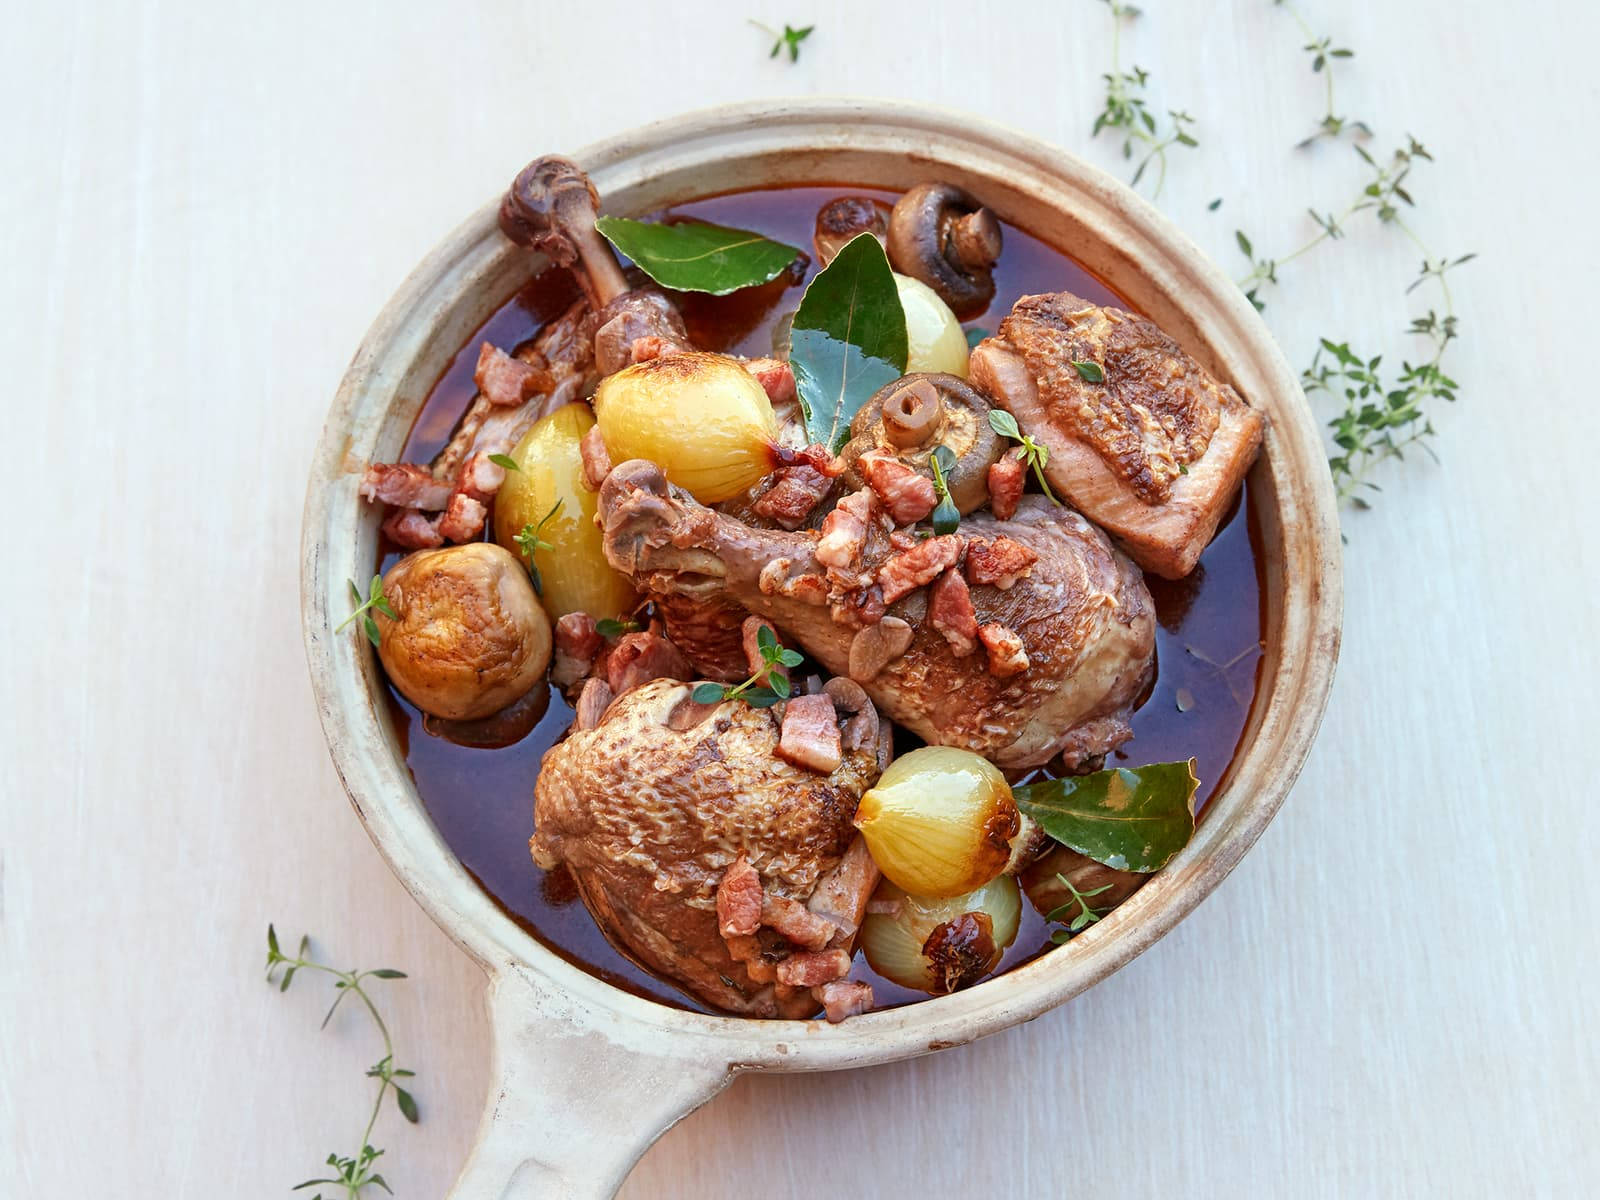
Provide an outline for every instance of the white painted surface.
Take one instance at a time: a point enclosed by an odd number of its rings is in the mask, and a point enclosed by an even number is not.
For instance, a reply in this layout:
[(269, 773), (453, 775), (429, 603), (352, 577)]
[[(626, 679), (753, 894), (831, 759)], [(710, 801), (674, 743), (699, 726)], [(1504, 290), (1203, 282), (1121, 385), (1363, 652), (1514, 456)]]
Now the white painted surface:
[[(440, 1195), (460, 1165), (483, 1103), (488, 1053), (481, 976), (413, 905), (365, 840), (327, 763), (305, 679), (295, 602), (302, 477), (330, 395), (369, 320), (416, 259), (535, 152), (573, 147), (661, 114), (751, 96), (854, 92), (942, 102), (1007, 122), (1114, 166), (1114, 146), (1086, 140), (1110, 43), (1101, 6), (1077, 0), (983, 22), (969, 5), (813, 5), (751, 14), (818, 26), (797, 67), (766, 60), (760, 35), (720, 5), (486, 4), (454, 17), (427, 5), (37, 6), (11, 14), (1, 52), (0, 355), (13, 372), (4, 402), (14, 483), (0, 648), (0, 1195), (279, 1196), (360, 1134), (375, 1039), (351, 1011), (319, 1035), (323, 986), (307, 978), (283, 998), (258, 983), (263, 925), (313, 930), (326, 957), (409, 970), (385, 995), (401, 1056), (419, 1072), (420, 1128), (386, 1114), (375, 1139), (401, 1196)], [(1360, 52), (1342, 75), (1340, 105), (1378, 125), (1378, 145), (1415, 131), (1440, 158), (1416, 175), (1417, 227), (1438, 251), (1482, 253), (1455, 283), (1464, 336), (1450, 363), (1464, 399), (1438, 418), (1442, 462), (1387, 474), (1379, 509), (1349, 521), (1345, 655), (1323, 736), (1294, 798), (1232, 879), (1163, 945), (1081, 999), (1031, 1025), (949, 1054), (849, 1075), (743, 1079), (661, 1141), (623, 1189), (626, 1196), (805, 1195), (847, 1172), (862, 1194), (1584, 1195), (1599, 1174), (1596, 925), (1595, 597), (1592, 388), (1578, 383), (1595, 313), (1594, 10), (1573, 0), (1515, 14), (1486, 3), (1307, 4), (1308, 18)], [(1235, 225), (1280, 248), (1360, 184), (1346, 149), (1289, 150), (1322, 110), (1291, 20), (1265, 0), (1150, 5), (1123, 45), (1152, 74), (1156, 100), (1194, 112), (1202, 148), (1175, 156), (1162, 206), (1230, 266)], [(1382, 230), (1366, 229), (1289, 267), (1266, 314), (1297, 363), (1325, 332), (1401, 356), (1414, 251)]]

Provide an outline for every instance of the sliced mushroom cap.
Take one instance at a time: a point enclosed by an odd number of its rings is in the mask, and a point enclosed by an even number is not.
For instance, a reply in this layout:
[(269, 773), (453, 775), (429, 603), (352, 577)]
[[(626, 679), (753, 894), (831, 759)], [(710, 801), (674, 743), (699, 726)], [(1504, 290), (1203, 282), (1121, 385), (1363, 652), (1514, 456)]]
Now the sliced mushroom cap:
[(831, 201), (818, 211), (815, 225), (813, 245), (820, 266), (826, 266), (846, 244), (861, 233), (870, 233), (881, 242), (886, 239), (890, 217), (890, 206), (871, 197), (845, 196)]
[(945, 445), (956, 455), (956, 465), (944, 474), (952, 500), (963, 515), (974, 511), (988, 501), (987, 470), (1005, 450), (1001, 440), (987, 421), (991, 405), (978, 390), (957, 376), (939, 373), (920, 373), (904, 376), (873, 395), (852, 420), (852, 438), (842, 453), (847, 466), (845, 480), (851, 488), (863, 486), (856, 464), (861, 455), (874, 448), (897, 457), (920, 472), (932, 475), (927, 462), (936, 446)]
[(895, 270), (916, 278), (930, 286), (959, 317), (969, 317), (985, 309), (995, 294), (993, 267), (1002, 250), (1002, 232), (998, 219), (966, 191), (950, 183), (923, 184), (905, 193), (893, 208), (886, 239), (888, 256)]

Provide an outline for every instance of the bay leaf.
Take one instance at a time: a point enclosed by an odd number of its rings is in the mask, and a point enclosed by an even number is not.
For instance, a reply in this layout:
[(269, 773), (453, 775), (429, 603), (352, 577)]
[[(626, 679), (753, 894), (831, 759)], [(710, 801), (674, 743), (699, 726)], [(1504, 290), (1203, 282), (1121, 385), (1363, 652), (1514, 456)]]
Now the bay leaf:
[(1193, 759), (1128, 768), (1115, 768), (1081, 776), (1042, 781), (1016, 787), (1013, 792), (1020, 810), (1038, 823), (1051, 838), (1113, 869), (1144, 873), (1159, 871), (1187, 844), (1194, 831), (1193, 799), (1198, 783)]
[(865, 232), (852, 239), (809, 284), (792, 323), (790, 357), (809, 442), (837, 451), (848, 438), (850, 420), (875, 391), (905, 374), (909, 350), (904, 311), (882, 243)]
[(614, 217), (600, 217), (594, 227), (655, 282), (674, 290), (723, 295), (773, 280), (802, 252), (795, 247), (780, 243), (753, 232), (696, 221), (653, 223)]

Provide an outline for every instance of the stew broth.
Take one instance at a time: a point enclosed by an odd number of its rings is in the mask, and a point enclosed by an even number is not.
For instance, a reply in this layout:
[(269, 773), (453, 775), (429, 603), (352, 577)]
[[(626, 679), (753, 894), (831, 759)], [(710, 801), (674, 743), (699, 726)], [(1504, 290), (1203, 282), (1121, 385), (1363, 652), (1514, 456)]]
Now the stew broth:
[[(390, 711), (418, 792), (441, 835), (473, 877), (509, 916), (552, 951), (617, 986), (675, 1007), (712, 1011), (641, 968), (611, 946), (584, 908), (564, 867), (545, 873), (530, 858), (534, 786), (543, 753), (564, 735), (573, 711), (552, 687), (548, 708), (532, 734), (502, 750), (464, 747), (426, 732), (421, 714), (390, 687)], [(1132, 765), (1193, 757), (1201, 783), (1195, 800), (1198, 812), (1225, 778), (1245, 728), (1260, 674), (1264, 620), (1261, 535), (1247, 484), (1193, 573), (1179, 583), (1146, 576), (1157, 609), (1157, 674), (1149, 694), (1131, 720), (1136, 735), (1107, 765)], [(534, 279), (488, 319), (449, 364), (426, 400), (403, 451), (405, 461), (429, 461), (445, 443), (476, 391), (472, 373), (484, 339), (508, 350), (527, 341), (578, 297), (580, 291), (565, 270), (551, 269)], [(720, 297), (688, 293), (676, 296), (693, 341), (702, 348), (755, 357), (772, 354), (774, 327), (798, 305), (804, 286), (786, 275), (767, 285)], [(754, 189), (675, 206), (656, 217), (687, 217), (754, 230), (809, 251), (815, 213), (829, 200), (848, 193), (895, 200), (892, 192), (847, 186)], [(1021, 295), (1065, 289), (1096, 303), (1127, 304), (1059, 249), (1005, 224), (1004, 251), (995, 271), (997, 297), (989, 310), (965, 325), (992, 331)], [(1049, 949), (1049, 925), (1025, 902), (1021, 926), (999, 969), (1004, 971)], [(870, 981), (880, 1009), (926, 998), (876, 975), (859, 954), (850, 977)], [(379, 570), (387, 570), (400, 554), (386, 546)], [(810, 262), (805, 281), (819, 268)]]

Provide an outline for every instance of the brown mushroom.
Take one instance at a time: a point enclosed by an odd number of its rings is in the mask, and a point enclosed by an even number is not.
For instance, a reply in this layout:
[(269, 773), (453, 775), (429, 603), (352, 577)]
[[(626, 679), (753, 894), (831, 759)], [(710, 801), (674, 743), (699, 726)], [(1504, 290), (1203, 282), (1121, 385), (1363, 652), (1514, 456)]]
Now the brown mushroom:
[(389, 569), (382, 588), (398, 619), (378, 613), (379, 657), (394, 686), (423, 712), (453, 721), (473, 721), (492, 715), (526, 695), (542, 678), (551, 661), (552, 626), (531, 585), (527, 571), (512, 554), (494, 543), (478, 542), (412, 553)]
[(861, 455), (874, 448), (895, 456), (924, 474), (932, 474), (928, 461), (935, 446), (946, 445), (956, 456), (956, 465), (945, 473), (952, 501), (964, 516), (988, 501), (987, 476), (989, 466), (1000, 458), (1005, 446), (988, 422), (990, 404), (976, 388), (954, 375), (938, 373), (909, 374), (883, 388), (871, 397), (851, 422), (852, 438), (842, 453), (847, 466), (845, 480), (852, 489), (863, 485), (856, 464)]
[(887, 252), (893, 268), (932, 287), (958, 317), (970, 317), (986, 308), (996, 292), (992, 269), (1002, 250), (1002, 231), (997, 218), (966, 191), (950, 183), (922, 184), (905, 193), (893, 208), (887, 234)]
[(888, 233), (890, 206), (871, 197), (845, 196), (829, 202), (817, 214), (813, 242), (813, 247), (820, 265), (825, 267), (846, 244), (861, 233), (870, 233), (882, 243)]

